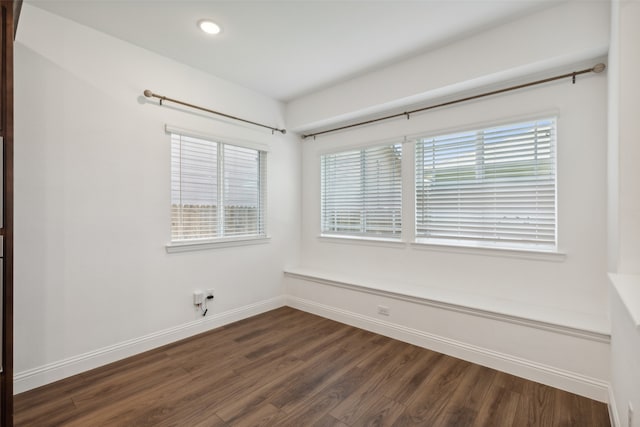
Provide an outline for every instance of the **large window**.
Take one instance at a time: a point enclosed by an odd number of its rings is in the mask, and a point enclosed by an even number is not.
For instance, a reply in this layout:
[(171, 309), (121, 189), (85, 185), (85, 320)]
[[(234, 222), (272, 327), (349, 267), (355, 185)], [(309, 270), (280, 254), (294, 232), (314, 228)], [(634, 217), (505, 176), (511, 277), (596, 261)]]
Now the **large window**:
[(402, 200), (401, 157), (402, 147), (400, 143), (322, 155), (321, 160), (321, 229), (323, 234), (328, 235), (392, 238), (399, 238), (401, 234), (401, 208)]
[(419, 139), (416, 144), (416, 238), (420, 241), (447, 244), (552, 250), (556, 248), (556, 141), (555, 118)]
[(266, 153), (258, 150), (172, 133), (171, 138), (171, 199), (172, 207), (171, 238), (172, 242), (182, 242), (203, 241), (227, 238), (256, 237), (265, 236), (265, 223)]

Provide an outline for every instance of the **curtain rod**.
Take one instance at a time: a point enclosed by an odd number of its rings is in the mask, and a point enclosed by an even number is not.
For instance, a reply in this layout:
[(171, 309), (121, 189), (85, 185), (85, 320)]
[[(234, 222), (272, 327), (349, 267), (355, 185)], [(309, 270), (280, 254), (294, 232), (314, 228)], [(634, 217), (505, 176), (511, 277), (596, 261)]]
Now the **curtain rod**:
[(152, 91), (147, 89), (143, 93), (146, 98), (158, 98), (160, 101), (160, 105), (162, 105), (163, 101), (167, 101), (171, 102), (195, 109), (218, 115), (246, 123), (265, 128), (270, 129), (272, 133), (279, 132), (286, 135), (286, 129), (281, 129), (244, 119), (238, 117), (223, 113), (213, 110), (188, 103), (174, 99), (161, 95), (153, 93)]
[(576, 76), (592, 72), (596, 73), (600, 73), (605, 70), (606, 66), (601, 62), (590, 68), (552, 77), (513, 86), (476, 95), (470, 96), (449, 101), (438, 104), (373, 119), (347, 125), (309, 134), (303, 134), (302, 139), (313, 137), (324, 134), (361, 126), (374, 123), (381, 121), (405, 116), (408, 120), (412, 114), (451, 105), (481, 98), (506, 92), (541, 84), (553, 81), (571, 77), (574, 85), (576, 81)]

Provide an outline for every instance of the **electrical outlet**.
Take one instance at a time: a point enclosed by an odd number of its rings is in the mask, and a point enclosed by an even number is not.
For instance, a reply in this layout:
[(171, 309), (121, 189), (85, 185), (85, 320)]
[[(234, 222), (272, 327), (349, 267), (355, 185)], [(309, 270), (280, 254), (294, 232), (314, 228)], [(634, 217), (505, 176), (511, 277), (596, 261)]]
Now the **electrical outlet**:
[(389, 307), (381, 305), (378, 305), (378, 314), (389, 316), (390, 315), (390, 311)]
[(633, 426), (633, 422), (634, 412), (631, 402), (628, 402), (628, 427), (632, 427)]
[(196, 289), (193, 293), (193, 301), (194, 305), (198, 305), (203, 303), (204, 299), (204, 294), (202, 290)]

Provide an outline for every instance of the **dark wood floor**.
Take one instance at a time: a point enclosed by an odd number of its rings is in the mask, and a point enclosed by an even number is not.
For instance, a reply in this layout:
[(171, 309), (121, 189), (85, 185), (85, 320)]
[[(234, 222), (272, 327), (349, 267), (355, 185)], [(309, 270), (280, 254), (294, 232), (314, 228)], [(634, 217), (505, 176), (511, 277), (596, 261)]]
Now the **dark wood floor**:
[(94, 426), (111, 425), (134, 426), (412, 426), (610, 426), (606, 405), (585, 398), (289, 308), (281, 308), (183, 341), (15, 396), (15, 425), (20, 426)]

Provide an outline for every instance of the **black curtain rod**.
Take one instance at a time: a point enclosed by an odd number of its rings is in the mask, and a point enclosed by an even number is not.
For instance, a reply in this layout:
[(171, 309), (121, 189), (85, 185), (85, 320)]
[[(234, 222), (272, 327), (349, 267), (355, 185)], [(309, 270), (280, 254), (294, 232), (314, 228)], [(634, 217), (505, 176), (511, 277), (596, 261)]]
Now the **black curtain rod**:
[(606, 67), (604, 63), (599, 63), (591, 68), (586, 69), (531, 82), (526, 83), (505, 88), (441, 103), (413, 110), (364, 121), (309, 134), (302, 134), (303, 139), (329, 133), (374, 123), (394, 118), (403, 117), (409, 119), (411, 114), (473, 100), (502, 93), (520, 89), (553, 81), (571, 77), (574, 84), (576, 80), (576, 76), (592, 72), (601, 73)]
[(191, 108), (222, 116), (231, 119), (239, 121), (261, 127), (269, 129), (273, 132), (271, 133), (279, 132), (286, 135), (286, 129), (281, 129), (244, 119), (199, 106), (188, 103), (153, 93), (152, 91), (147, 89), (143, 92), (145, 97), (150, 98), (152, 97), (160, 99), (160, 105), (162, 105), (163, 101), (167, 101), (182, 105)]

